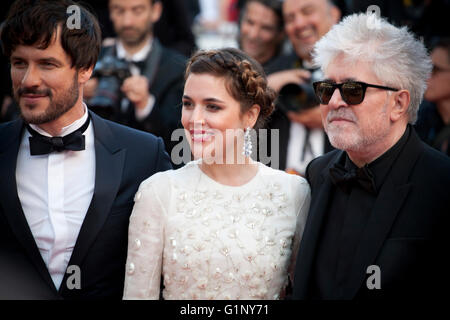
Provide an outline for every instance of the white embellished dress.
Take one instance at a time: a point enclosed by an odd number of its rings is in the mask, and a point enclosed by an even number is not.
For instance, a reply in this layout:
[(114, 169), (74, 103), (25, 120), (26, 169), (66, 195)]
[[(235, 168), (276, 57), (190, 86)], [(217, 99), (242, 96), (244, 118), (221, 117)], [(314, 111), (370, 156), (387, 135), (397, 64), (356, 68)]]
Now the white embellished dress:
[(202, 172), (198, 160), (189, 163), (180, 169), (157, 173), (143, 182), (135, 196), (135, 204), (130, 219), (128, 252), (124, 293), (124, 299), (159, 299), (161, 275), (164, 281), (163, 299), (278, 299), (288, 282), (288, 268), (292, 268), (307, 215), (310, 199), (310, 189), (305, 179), (279, 171), (258, 163), (258, 172), (250, 181), (241, 186), (226, 186), (215, 181)]

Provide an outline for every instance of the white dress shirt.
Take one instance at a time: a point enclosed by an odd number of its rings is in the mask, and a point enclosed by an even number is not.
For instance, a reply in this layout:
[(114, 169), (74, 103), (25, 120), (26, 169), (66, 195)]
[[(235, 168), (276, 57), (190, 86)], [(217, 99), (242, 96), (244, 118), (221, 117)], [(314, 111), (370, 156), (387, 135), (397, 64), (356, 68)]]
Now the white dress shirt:
[[(85, 132), (85, 151), (71, 151), (55, 152), (45, 155), (30, 156), (29, 133), (26, 129), (22, 138), (17, 160), (16, 176), (18, 193), (22, 208), (38, 248), (51, 276), (56, 288), (59, 289), (78, 236), (82, 224), (93, 196), (95, 181), (95, 161), (94, 132), (91, 122)], [(64, 136), (73, 132), (84, 124), (88, 116), (87, 108), (84, 104), (85, 111), (82, 117), (71, 124), (63, 128), (60, 136)], [(52, 136), (35, 125), (29, 125), (37, 132), (46, 136)]]
[[(152, 40), (150, 39), (146, 45), (142, 49), (137, 52), (133, 54), (129, 54), (125, 49), (121, 41), (117, 41), (116, 48), (117, 56), (119, 59), (123, 59), (130, 62), (135, 62), (144, 61), (147, 57), (151, 50), (152, 46)], [(151, 112), (155, 103), (155, 99), (153, 95), (149, 92), (149, 98), (146, 107), (142, 109), (135, 108), (135, 115), (137, 120), (142, 120), (146, 118)], [(132, 67), (130, 71), (133, 76), (140, 75), (140, 70), (136, 65), (132, 65)], [(122, 109), (127, 109), (129, 105), (129, 100), (123, 98), (122, 103)]]
[(306, 168), (310, 161), (324, 153), (324, 133), (323, 129), (310, 129), (309, 137), (307, 137), (307, 128), (299, 123), (291, 122), (287, 151), (286, 164), (286, 168), (294, 169), (301, 174), (305, 174)]
[[(310, 129), (309, 136), (307, 134), (308, 129), (302, 124), (295, 122), (291, 122), (287, 149), (286, 168), (295, 170), (303, 175), (306, 173), (306, 168), (310, 161), (325, 153), (325, 133), (323, 129), (315, 128), (317, 129)], [(311, 79), (314, 81), (321, 79), (323, 79), (324, 75), (320, 69), (316, 69), (311, 72)], [(305, 59), (302, 64), (303, 68), (308, 70), (312, 70), (316, 67), (307, 61)]]

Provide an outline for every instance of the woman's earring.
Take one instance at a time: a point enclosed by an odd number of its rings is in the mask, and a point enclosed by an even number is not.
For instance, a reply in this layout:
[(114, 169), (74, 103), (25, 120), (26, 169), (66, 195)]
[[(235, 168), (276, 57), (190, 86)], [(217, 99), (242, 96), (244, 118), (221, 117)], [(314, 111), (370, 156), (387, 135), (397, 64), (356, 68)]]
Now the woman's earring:
[(245, 130), (244, 137), (244, 141), (242, 154), (247, 157), (250, 157), (252, 153), (252, 145), (250, 133), (250, 127), (247, 127)]

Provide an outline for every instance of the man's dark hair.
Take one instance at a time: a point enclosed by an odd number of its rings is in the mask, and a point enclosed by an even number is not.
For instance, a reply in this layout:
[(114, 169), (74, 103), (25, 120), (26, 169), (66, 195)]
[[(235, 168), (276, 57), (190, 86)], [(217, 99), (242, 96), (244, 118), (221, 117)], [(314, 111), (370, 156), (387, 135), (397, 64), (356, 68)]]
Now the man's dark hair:
[(156, 2), (160, 2), (163, 0), (149, 0), (150, 4), (152, 5), (156, 3)]
[(248, 0), (243, 4), (242, 15), (241, 13), (241, 17), (242, 19), (243, 15), (247, 9), (248, 4), (252, 3), (253, 2), (259, 3), (268, 8), (272, 10), (276, 15), (278, 19), (278, 28), (283, 31), (284, 24), (283, 20), (282, 7), (282, 1), (278, 0)]
[[(96, 17), (82, 5), (69, 0), (18, 0), (13, 3), (6, 18), (1, 27), (0, 34), (0, 39), (3, 51), (6, 57), (10, 57), (13, 51), (19, 45), (36, 46), (40, 49), (46, 49), (53, 40), (59, 27), (61, 27), (60, 37), (62, 47), (71, 59), (71, 66), (77, 69), (87, 69), (94, 66), (97, 61), (101, 45), (101, 31)], [(68, 29), (67, 22), (73, 13), (67, 10), (70, 5), (76, 5), (80, 10), (80, 28)]]
[(435, 41), (432, 45), (432, 49), (440, 48), (444, 49), (447, 53), (447, 60), (449, 64), (450, 62), (450, 37), (442, 37), (435, 39)]

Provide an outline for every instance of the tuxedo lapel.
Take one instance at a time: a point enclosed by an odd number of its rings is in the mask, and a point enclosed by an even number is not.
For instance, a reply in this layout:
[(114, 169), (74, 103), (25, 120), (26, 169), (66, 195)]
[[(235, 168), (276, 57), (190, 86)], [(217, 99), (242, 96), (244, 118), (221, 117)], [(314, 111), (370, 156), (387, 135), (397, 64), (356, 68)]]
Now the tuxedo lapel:
[[(95, 150), (96, 162), (94, 194), (81, 228), (70, 260), (69, 265), (81, 266), (82, 262), (88, 251), (102, 227), (110, 212), (121, 182), (121, 178), (125, 159), (126, 150), (117, 146), (115, 137), (105, 121), (90, 111), (91, 117), (94, 129), (95, 141)], [(62, 283), (65, 284), (68, 274), (66, 273)], [(67, 286), (62, 285), (60, 291)]]
[(45, 281), (52, 289), (56, 293), (56, 289), (45, 264), (42, 258), (25, 216), (18, 196), (16, 178), (16, 170), (17, 158), (24, 125), (20, 119), (10, 123), (10, 127), (5, 128), (4, 132), (1, 133), (2, 139), (0, 143), (0, 206), (3, 210), (10, 227), (19, 242), (24, 248), (28, 256), (38, 271)]
[(331, 166), (340, 160), (340, 158), (345, 154), (341, 151), (336, 154), (336, 155), (322, 171), (318, 182), (312, 183), (312, 188), (319, 187), (317, 191), (313, 190), (315, 194), (312, 198), (308, 218), (297, 258), (295, 280), (295, 297), (298, 299), (307, 299), (309, 282), (311, 279), (311, 273), (319, 239), (322, 224), (326, 215), (328, 205), (330, 198), (333, 185), (328, 173)]
[(368, 266), (375, 264), (376, 259), (384, 242), (388, 236), (397, 215), (406, 199), (411, 187), (408, 183), (408, 178), (410, 173), (413, 168), (422, 148), (422, 146), (414, 130), (411, 127), (411, 134), (407, 143), (388, 174), (374, 205), (371, 215), (366, 228), (363, 233), (363, 236), (357, 249), (353, 264), (349, 274), (349, 278), (344, 289), (344, 299), (352, 299), (357, 293), (360, 288), (366, 284), (363, 283), (367, 276), (366, 270)]

